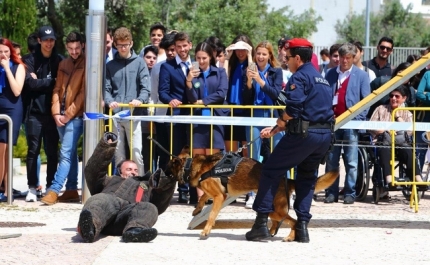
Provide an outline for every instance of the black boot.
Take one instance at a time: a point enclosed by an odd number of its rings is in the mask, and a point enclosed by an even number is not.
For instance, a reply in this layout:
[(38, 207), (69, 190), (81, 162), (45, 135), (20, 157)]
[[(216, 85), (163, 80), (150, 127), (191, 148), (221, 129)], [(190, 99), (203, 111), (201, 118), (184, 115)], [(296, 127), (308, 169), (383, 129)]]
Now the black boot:
[(271, 236), (268, 229), (267, 225), (268, 217), (269, 213), (257, 213), (257, 216), (251, 231), (247, 232), (246, 235), (246, 239), (249, 241), (260, 241), (268, 238)]
[(145, 228), (135, 227), (129, 229), (123, 233), (122, 237), (124, 242), (149, 242), (156, 238), (158, 233), (156, 229), (154, 228)]
[(308, 223), (307, 221), (297, 221), (296, 225), (295, 226), (296, 230), (295, 235), (295, 241), (302, 243), (308, 243), (310, 242), (309, 235), (307, 227)]

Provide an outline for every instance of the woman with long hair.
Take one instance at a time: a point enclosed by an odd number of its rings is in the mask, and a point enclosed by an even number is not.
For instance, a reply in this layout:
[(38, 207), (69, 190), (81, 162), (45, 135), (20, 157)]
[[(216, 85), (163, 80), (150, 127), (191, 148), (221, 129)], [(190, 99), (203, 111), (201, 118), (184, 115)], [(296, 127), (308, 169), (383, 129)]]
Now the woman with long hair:
[[(254, 61), (257, 69), (251, 69), (248, 67), (244, 84), (243, 100), (245, 105), (264, 106), (273, 106), (282, 88), (283, 78), (283, 74), (280, 65), (275, 56), (272, 44), (266, 40), (258, 44), (255, 49)], [(258, 137), (264, 126), (248, 126), (246, 129), (246, 137), (248, 142), (256, 139), (253, 144), (249, 148), (249, 156), (256, 160), (260, 160), (260, 157), (262, 145), (262, 139)], [(254, 109), (251, 114), (251, 117), (263, 117), (268, 118), (275, 117), (279, 117), (278, 110), (268, 109)], [(255, 193), (249, 193), (245, 207), (251, 209), (255, 197)], [(279, 142), (283, 135), (283, 133), (278, 133), (273, 138), (273, 147)], [(267, 147), (270, 149), (270, 142)]]
[[(229, 80), (228, 84), (227, 101), (228, 105), (244, 105), (243, 98), (243, 92), (246, 76), (246, 72), (248, 65), (252, 62), (252, 58), (254, 55), (254, 51), (252, 43), (248, 36), (244, 35), (238, 35), (226, 49), (227, 53), (224, 64), (224, 68), (227, 69), (227, 73)], [(239, 147), (239, 143), (246, 145), (246, 130), (244, 126), (225, 126), (225, 147), (227, 151), (236, 151)], [(242, 109), (232, 109), (233, 116), (237, 117), (249, 116), (249, 111)], [(247, 150), (244, 148), (242, 155), (247, 157)]]
[(0, 120), (0, 186), (4, 186), (4, 191), (0, 191), (0, 202), (7, 202), (7, 167), (9, 166), (8, 155), (8, 148), (13, 148), (8, 145), (8, 140), (11, 136), (13, 140), (13, 145), (16, 145), (17, 140), (21, 123), (22, 123), (23, 107), (21, 99), (21, 94), (24, 83), (25, 75), (25, 68), (23, 63), (16, 53), (11, 41), (5, 38), (0, 38), (0, 114), (5, 114), (11, 117), (13, 124), (13, 135), (8, 135), (8, 123), (4, 120)]
[[(186, 84), (188, 88), (186, 92), (189, 100), (192, 104), (207, 105), (221, 105), (226, 104), (225, 100), (228, 84), (225, 69), (216, 67), (216, 59), (214, 55), (212, 47), (207, 42), (201, 42), (196, 46), (195, 53), (196, 60), (199, 66), (198, 69), (192, 68), (187, 77)], [(213, 125), (213, 129), (211, 133), (211, 125), (194, 124), (193, 129), (193, 155), (199, 154), (208, 155), (221, 151), (224, 147), (224, 126), (220, 125)], [(199, 108), (194, 110), (193, 115), (206, 116), (226, 116), (229, 112), (224, 109), (215, 108), (212, 113), (211, 108)]]
[[(207, 42), (201, 42), (196, 46), (195, 55), (198, 67), (190, 69), (186, 81), (186, 91), (188, 99), (192, 104), (205, 105), (220, 105), (227, 104), (225, 100), (226, 96), (228, 83), (225, 68), (216, 68), (216, 59), (212, 47)], [(192, 152), (193, 156), (198, 155), (208, 155), (219, 152), (224, 148), (224, 125), (211, 125), (193, 124), (193, 135)], [(209, 108), (193, 108), (193, 115), (204, 116), (226, 116), (228, 113), (228, 109), (224, 109), (216, 108), (212, 110)], [(199, 201), (204, 192), (197, 188), (197, 195)]]

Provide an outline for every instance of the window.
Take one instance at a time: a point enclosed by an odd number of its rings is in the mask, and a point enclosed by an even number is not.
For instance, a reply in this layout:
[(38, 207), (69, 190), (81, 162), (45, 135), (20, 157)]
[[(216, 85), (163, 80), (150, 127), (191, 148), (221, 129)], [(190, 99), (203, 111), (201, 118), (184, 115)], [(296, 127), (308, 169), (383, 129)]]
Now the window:
[(430, 0), (422, 0), (422, 5), (430, 5)]

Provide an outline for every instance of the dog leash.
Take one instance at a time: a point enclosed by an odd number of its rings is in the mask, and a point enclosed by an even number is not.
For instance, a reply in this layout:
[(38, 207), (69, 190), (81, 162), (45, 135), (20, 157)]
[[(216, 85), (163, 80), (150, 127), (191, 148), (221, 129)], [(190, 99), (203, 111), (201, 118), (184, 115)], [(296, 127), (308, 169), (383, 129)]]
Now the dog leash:
[[(235, 153), (236, 154), (240, 153), (243, 150), (247, 149), (248, 147), (249, 146), (259, 139), (260, 137), (261, 136), (257, 136), (256, 138), (249, 142), (244, 145), (238, 149)], [(276, 125), (272, 128), (271, 132), (273, 132), (278, 126)]]
[(251, 141), (246, 143), (246, 144), (241, 147), (235, 152), (233, 153), (237, 154), (248, 148), (248, 146), (249, 146), (259, 139), (261, 137), (259, 136), (257, 137)]
[(147, 139), (152, 141), (163, 151), (170, 156), (174, 158), (178, 158), (179, 157), (170, 153), (158, 142), (154, 139), (152, 137), (148, 136)]

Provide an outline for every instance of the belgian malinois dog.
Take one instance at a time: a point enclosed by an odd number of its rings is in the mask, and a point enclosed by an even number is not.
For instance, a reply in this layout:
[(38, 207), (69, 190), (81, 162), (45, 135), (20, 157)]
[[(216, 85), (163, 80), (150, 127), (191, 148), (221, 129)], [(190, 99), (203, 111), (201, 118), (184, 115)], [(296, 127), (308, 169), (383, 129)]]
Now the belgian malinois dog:
[[(255, 160), (244, 157), (237, 165), (236, 169), (228, 178), (227, 189), (222, 185), (219, 177), (210, 177), (200, 181), (202, 174), (209, 171), (223, 158), (224, 154), (220, 153), (209, 155), (196, 155), (192, 160), (189, 170), (189, 176), (186, 176), (185, 169), (186, 160), (190, 157), (189, 152), (184, 149), (180, 155), (172, 158), (167, 165), (165, 173), (176, 177), (179, 183), (189, 182), (191, 186), (200, 188), (204, 193), (192, 214), (194, 216), (200, 213), (208, 199), (213, 199), (213, 206), (206, 224), (203, 230), (200, 234), (200, 239), (206, 239), (215, 223), (216, 218), (220, 211), (223, 203), (227, 195), (226, 190), (230, 196), (239, 196), (247, 193), (253, 191), (257, 192), (263, 164)], [(288, 191), (286, 191), (284, 178), (282, 179), (274, 200), (274, 212), (269, 214), (272, 224), (270, 232), (273, 237), (279, 228), (280, 222), (284, 221), (290, 226), (291, 230), (288, 236), (282, 239), (288, 242), (293, 241), (295, 237), (295, 226), (296, 220), (291, 217), (288, 213), (290, 196), (295, 189), (295, 183), (292, 179), (287, 182)], [(315, 193), (323, 190), (330, 186), (338, 176), (339, 171), (333, 171), (325, 174), (318, 178), (315, 189)]]

